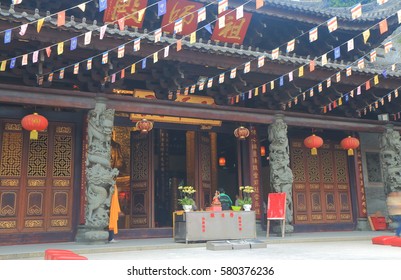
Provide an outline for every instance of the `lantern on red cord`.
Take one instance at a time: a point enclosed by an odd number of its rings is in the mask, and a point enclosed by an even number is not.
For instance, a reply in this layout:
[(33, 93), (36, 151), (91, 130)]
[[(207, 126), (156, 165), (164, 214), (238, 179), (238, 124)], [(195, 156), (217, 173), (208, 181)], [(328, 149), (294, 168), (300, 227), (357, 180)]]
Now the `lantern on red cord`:
[(250, 134), (249, 130), (245, 127), (243, 126), (241, 126), (237, 128), (234, 131), (234, 133), (235, 137), (239, 139), (240, 140), (245, 140)]
[(152, 122), (147, 120), (148, 119), (142, 119), (136, 123), (136, 128), (142, 132), (140, 133), (146, 134), (153, 129), (153, 124)]
[(308, 137), (304, 140), (304, 144), (306, 147), (311, 149), (311, 154), (313, 155), (317, 155), (317, 148), (320, 148), (323, 144), (323, 139), (320, 137), (314, 134)]
[(266, 150), (265, 146), (260, 146), (260, 153), (262, 157), (266, 155)]
[(353, 149), (354, 149), (358, 148), (360, 143), (358, 139), (354, 137), (348, 136), (342, 140), (340, 144), (343, 149), (348, 150), (348, 156), (350, 156), (354, 155), (354, 153)]
[(224, 167), (226, 164), (226, 158), (222, 156), (223, 157), (219, 157), (218, 163), (219, 161), (219, 166)]
[(48, 126), (48, 120), (44, 117), (38, 114), (39, 113), (34, 113), (24, 117), (21, 121), (21, 124), (23, 128), (30, 131), (30, 139), (37, 140), (38, 138), (38, 131), (44, 131)]

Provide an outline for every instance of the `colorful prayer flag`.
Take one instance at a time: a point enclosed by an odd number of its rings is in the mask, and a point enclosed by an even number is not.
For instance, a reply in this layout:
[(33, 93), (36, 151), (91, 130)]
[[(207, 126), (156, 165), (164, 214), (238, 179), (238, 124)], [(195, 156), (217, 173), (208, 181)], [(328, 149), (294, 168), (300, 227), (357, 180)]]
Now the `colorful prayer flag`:
[(225, 77), (224, 73), (221, 73), (219, 76), (219, 81), (220, 85), (222, 83), (224, 83), (224, 77)]
[(102, 55), (102, 64), (107, 64), (108, 62), (108, 52), (104, 52)]
[(294, 51), (295, 45), (295, 39), (293, 39), (287, 43), (286, 53), (287, 51), (287, 53), (290, 52)]
[(26, 32), (28, 25), (29, 24), (24, 24), (20, 26), (20, 30), (19, 34), (20, 36), (24, 36)]
[(389, 53), (392, 47), (393, 46), (392, 41), (389, 41), (385, 43), (384, 46), (384, 51), (386, 54)]
[(337, 83), (341, 81), (341, 72), (337, 72), (336, 75), (336, 81)]
[(161, 28), (157, 28), (159, 29), (155, 30), (154, 37), (154, 42), (156, 43), (160, 41), (162, 33), (162, 29)]
[(75, 63), (77, 64), (74, 64), (73, 73), (73, 74), (77, 75), (75, 74), (78, 74), (79, 70), (79, 63)]
[(257, 9), (261, 8), (264, 4), (264, 0), (256, 0), (256, 9)]
[(230, 79), (234, 79), (236, 77), (236, 73), (237, 69), (236, 68), (232, 68), (234, 69), (231, 69), (230, 74)]
[(368, 90), (371, 88), (370, 81), (371, 80), (369, 80), (365, 82), (365, 89)]
[(362, 16), (362, 7), (361, 3), (358, 3), (358, 4), (352, 7), (351, 10), (351, 16), (353, 20), (358, 18)]
[(377, 57), (377, 51), (376, 50), (372, 50), (370, 53), (370, 62), (375, 62)]
[(93, 69), (92, 68), (92, 59), (94, 58), (89, 58), (87, 61), (86, 69), (89, 70)]
[(379, 24), (380, 35), (381, 34), (382, 34), (388, 31), (388, 28), (387, 19), (383, 19)]
[(158, 61), (158, 52), (154, 52), (156, 53), (153, 53), (153, 63), (157, 63)]
[(317, 40), (318, 38), (318, 28), (316, 27), (312, 29), (309, 32), (309, 42), (313, 42)]
[(326, 65), (328, 62), (327, 57), (327, 53), (326, 53), (322, 55), (322, 59), (321, 62), (322, 66)]
[(348, 41), (347, 42), (347, 50), (348, 52), (354, 49), (354, 40), (353, 38)]
[(179, 51), (182, 49), (182, 39), (178, 39), (180, 40), (177, 40), (176, 45), (176, 50)]
[(334, 50), (334, 59), (336, 59), (340, 58), (341, 54), (341, 50), (340, 47), (336, 47)]
[(244, 73), (246, 73), (250, 72), (250, 62), (246, 62), (244, 68)]
[(357, 63), (358, 70), (359, 69), (363, 69), (365, 66), (364, 59), (362, 58), (360, 58)]
[(326, 81), (326, 86), (328, 89), (331, 85), (331, 83), (332, 81), (330, 76)]
[(72, 51), (76, 49), (77, 47), (77, 37), (75, 37), (71, 39), (70, 44), (70, 51)]
[(59, 27), (65, 25), (65, 10), (63, 11), (58, 12), (57, 17), (57, 27)]
[(279, 48), (277, 48), (273, 50), (272, 53), (272, 60), (278, 59), (279, 53)]
[(138, 38), (134, 40), (134, 42), (133, 51), (136, 52), (140, 50), (140, 48), (141, 38)]
[(222, 13), (223, 11), (227, 10), (228, 6), (228, 0), (218, 0), (218, 14)]
[(118, 22), (119, 29), (120, 31), (124, 31), (125, 27), (125, 17), (121, 17), (123, 18), (118, 19), (117, 23)]
[(370, 29), (365, 30), (363, 33), (362, 32), (364, 43), (366, 44), (370, 36)]
[(142, 69), (145, 69), (147, 66), (147, 58), (146, 57), (142, 59), (142, 65), (141, 63)]
[(101, 40), (103, 39), (107, 28), (107, 25), (102, 25), (104, 26), (100, 27), (99, 38)]
[(337, 17), (334, 17), (330, 19), (327, 22), (327, 24), (329, 32), (330, 33), (334, 31), (338, 28)]
[(42, 18), (38, 20), (37, 25), (37, 32), (39, 33), (42, 27), (44, 22), (44, 18)]
[(206, 20), (206, 8), (204, 7), (200, 8), (198, 11), (198, 15), (197, 22), (199, 23), (205, 20)]
[(64, 77), (65, 70), (66, 69), (62, 68), (59, 73), (59, 79), (63, 79)]
[(37, 49), (35, 52), (34, 50), (32, 57), (32, 61), (33, 63), (37, 63), (38, 61), (39, 52)]
[(237, 20), (241, 19), (244, 15), (243, 8), (245, 7), (242, 5), (238, 7), (237, 6), (236, 13), (236, 20)]
[(4, 40), (4, 44), (7, 44), (11, 42), (12, 32), (12, 31), (13, 30), (9, 29), (5, 31)]
[(60, 42), (59, 44), (58, 42), (57, 49), (57, 54), (60, 55), (63, 53), (64, 47), (64, 42)]
[(377, 0), (377, 4), (380, 5), (382, 5), (388, 1), (389, 0)]
[(259, 56), (258, 59), (258, 68), (263, 67), (265, 63), (265, 56), (263, 55), (264, 56)]
[(311, 60), (309, 64), (309, 71), (312, 72), (315, 70), (315, 60)]
[(92, 31), (87, 32), (85, 34), (84, 41), (84, 45), (87, 45), (91, 43)]
[(196, 43), (196, 31), (195, 31), (191, 33), (190, 36), (190, 44), (192, 44)]
[(169, 50), (170, 46), (166, 46), (164, 49), (164, 58), (168, 57), (169, 55)]
[(207, 88), (211, 88), (213, 84), (213, 78), (209, 78), (207, 84)]
[(351, 66), (347, 66), (346, 69), (346, 76), (348, 77), (352, 75), (352, 70)]
[(225, 15), (223, 15), (219, 17), (218, 20), (218, 27), (219, 29), (223, 29), (225, 26)]
[(176, 33), (177, 34), (182, 32), (183, 20), (184, 19), (180, 18), (179, 19), (175, 21), (174, 26), (174, 33)]
[(158, 5), (158, 15), (159, 17), (165, 14), (166, 14), (167, 9), (166, 4), (166, 0), (162, 0), (157, 3)]
[(124, 57), (125, 51), (125, 45), (122, 45), (118, 47), (118, 58), (120, 58)]
[(298, 74), (299, 77), (302, 77), (304, 74), (304, 66), (300, 66), (302, 67), (299, 67)]
[(136, 64), (135, 63), (131, 65), (131, 68), (130, 73), (133, 74), (136, 72)]

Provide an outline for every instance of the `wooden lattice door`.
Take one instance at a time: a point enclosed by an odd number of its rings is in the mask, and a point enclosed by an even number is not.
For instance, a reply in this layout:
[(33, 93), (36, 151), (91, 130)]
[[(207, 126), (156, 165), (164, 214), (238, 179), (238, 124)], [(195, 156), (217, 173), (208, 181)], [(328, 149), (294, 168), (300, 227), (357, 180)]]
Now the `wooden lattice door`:
[(2, 120), (1, 123), (0, 142), (1, 151), (0, 158), (0, 234), (12, 234), (14, 240), (18, 240), (18, 234), (71, 231), (73, 224), (72, 220), (73, 198), (74, 191), (73, 186), (74, 138), (74, 125), (68, 124), (50, 123), (46, 131), (40, 132), (37, 140), (29, 140), (29, 132), (23, 130), (19, 122)]
[(346, 152), (340, 148), (338, 144), (334, 144), (326, 141), (324, 145), (318, 149), (318, 155), (311, 155), (310, 150), (304, 147), (302, 140), (292, 140), (290, 153), (291, 161), (291, 167), (294, 177), (293, 191), (294, 213), (294, 224), (321, 224), (350, 223), (353, 221), (352, 212)]

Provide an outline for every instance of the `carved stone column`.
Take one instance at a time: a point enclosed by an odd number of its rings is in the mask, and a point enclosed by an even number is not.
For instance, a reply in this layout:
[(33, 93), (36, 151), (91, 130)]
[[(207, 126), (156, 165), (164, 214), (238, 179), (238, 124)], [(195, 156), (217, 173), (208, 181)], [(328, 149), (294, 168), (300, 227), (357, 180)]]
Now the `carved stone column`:
[[(393, 193), (397, 193), (401, 192), (401, 143), (400, 136), (399, 132), (394, 130), (392, 124), (386, 125), (385, 130), (381, 137), (380, 142), (380, 154), (381, 164), (383, 172), (384, 190), (387, 197), (387, 203), (389, 200), (389, 196), (396, 195)], [(394, 221), (390, 224), (390, 228), (395, 228), (397, 224)], [(393, 221), (393, 216), (389, 216)]]
[[(274, 122), (268, 127), (268, 139), (270, 142), (269, 148), (270, 168), (270, 183), (275, 192), (286, 192), (286, 225), (285, 232), (293, 232), (293, 205), (292, 194), (293, 174), (290, 168), (289, 153), (289, 147), (287, 135), (287, 126), (284, 120), (284, 116), (278, 113)], [(274, 232), (280, 232), (280, 228), (274, 228)]]
[(108, 237), (108, 233), (105, 229), (109, 223), (109, 219), (110, 199), (113, 192), (116, 178), (119, 172), (118, 169), (111, 167), (111, 139), (114, 120), (114, 109), (106, 109), (106, 105), (103, 98), (97, 98), (95, 108), (88, 113), (88, 152), (86, 166), (86, 198), (87, 200), (85, 212), (86, 223), (79, 230), (76, 238), (78, 242), (89, 242), (106, 241)]

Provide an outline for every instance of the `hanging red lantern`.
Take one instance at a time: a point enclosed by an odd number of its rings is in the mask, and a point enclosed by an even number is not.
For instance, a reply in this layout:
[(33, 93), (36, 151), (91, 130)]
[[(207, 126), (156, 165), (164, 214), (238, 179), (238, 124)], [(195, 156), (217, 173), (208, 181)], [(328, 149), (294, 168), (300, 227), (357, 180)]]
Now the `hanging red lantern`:
[(30, 139), (37, 140), (38, 138), (38, 131), (44, 131), (48, 126), (48, 120), (44, 117), (38, 114), (39, 113), (34, 113), (24, 117), (21, 121), (21, 124), (23, 128), (30, 131)]
[(219, 157), (218, 163), (219, 161), (219, 166), (224, 167), (226, 164), (226, 158), (222, 156), (223, 157)]
[(152, 122), (147, 120), (148, 119), (142, 119), (136, 123), (136, 128), (142, 132), (140, 133), (142, 133), (146, 134), (153, 129), (153, 124)]
[(304, 144), (306, 147), (311, 149), (311, 154), (313, 155), (317, 155), (317, 148), (320, 148), (323, 144), (323, 139), (320, 137), (314, 134), (308, 137), (304, 140)]
[(262, 157), (266, 155), (266, 150), (265, 146), (261, 146), (260, 149), (260, 153)]
[(354, 149), (358, 148), (360, 143), (358, 139), (354, 137), (348, 136), (342, 140), (340, 144), (343, 149), (348, 150), (348, 156), (350, 156), (354, 155), (354, 153), (353, 149)]
[(240, 140), (244, 140), (248, 137), (250, 133), (248, 129), (245, 127), (242, 126), (238, 127), (238, 128), (234, 130), (234, 134), (236, 138), (237, 137)]

